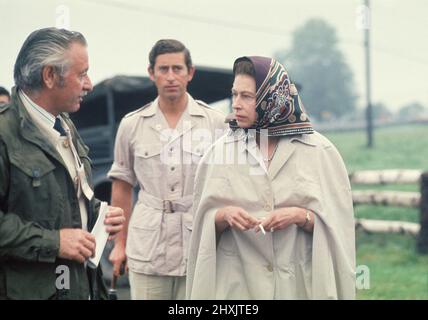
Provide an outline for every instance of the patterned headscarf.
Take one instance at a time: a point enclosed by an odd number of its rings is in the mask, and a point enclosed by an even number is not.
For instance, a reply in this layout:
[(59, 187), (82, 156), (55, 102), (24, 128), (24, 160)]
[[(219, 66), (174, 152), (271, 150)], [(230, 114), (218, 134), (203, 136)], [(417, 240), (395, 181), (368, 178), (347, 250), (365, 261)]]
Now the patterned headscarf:
[[(244, 60), (250, 61), (253, 65), (255, 70), (256, 90), (256, 111), (258, 115), (257, 120), (250, 129), (268, 129), (268, 136), (281, 136), (313, 133), (313, 129), (299, 96), (296, 87), (292, 84), (284, 67), (278, 62), (271, 58), (253, 56), (239, 58), (235, 61), (233, 70), (235, 74), (235, 68), (237, 63)], [(232, 119), (228, 124), (233, 131), (239, 128), (236, 120)]]

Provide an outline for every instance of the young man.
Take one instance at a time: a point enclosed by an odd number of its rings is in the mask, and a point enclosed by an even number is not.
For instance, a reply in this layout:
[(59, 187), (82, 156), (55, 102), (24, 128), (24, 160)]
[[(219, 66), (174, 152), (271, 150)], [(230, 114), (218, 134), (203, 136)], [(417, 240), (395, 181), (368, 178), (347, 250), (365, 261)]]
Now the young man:
[[(225, 128), (224, 116), (221, 112), (213, 110), (204, 103), (193, 99), (187, 92), (187, 86), (195, 72), (188, 49), (178, 40), (159, 40), (150, 51), (148, 71), (157, 88), (158, 96), (153, 102), (125, 116), (119, 127), (116, 139), (114, 163), (108, 175), (113, 179), (112, 192), (112, 203), (124, 209), (126, 217), (126, 226), (117, 239), (110, 258), (114, 265), (114, 271), (117, 276), (121, 264), (127, 259), (132, 299), (185, 299), (185, 278), (188, 242), (192, 227), (192, 217), (191, 212), (194, 178), (196, 167), (205, 150), (213, 141), (216, 135), (219, 136)], [(132, 190), (137, 183), (140, 188), (136, 205), (132, 210)]]
[[(107, 298), (107, 293), (101, 279), (101, 268), (91, 269), (83, 263), (95, 253), (95, 237), (89, 233), (97, 220), (100, 202), (92, 196), (91, 167), (87, 149), (67, 114), (79, 110), (82, 99), (93, 87), (87, 73), (89, 66), (85, 39), (82, 34), (61, 29), (45, 28), (33, 32), (25, 41), (18, 55), (14, 69), (15, 87), (12, 91), (12, 103), (0, 107), (0, 299), (92, 299)], [(105, 223), (113, 225), (106, 228), (109, 233), (119, 233), (124, 221), (123, 210), (111, 207)]]

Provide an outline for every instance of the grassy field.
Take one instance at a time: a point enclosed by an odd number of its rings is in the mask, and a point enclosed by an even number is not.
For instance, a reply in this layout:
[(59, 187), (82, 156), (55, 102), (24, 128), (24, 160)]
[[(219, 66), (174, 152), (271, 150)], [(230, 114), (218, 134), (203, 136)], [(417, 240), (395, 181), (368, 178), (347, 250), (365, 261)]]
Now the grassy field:
[[(357, 265), (365, 265), (369, 267), (370, 273), (370, 290), (358, 290), (357, 299), (428, 299), (428, 256), (418, 255), (415, 249), (417, 240), (411, 236), (386, 234), (368, 234), (364, 232), (357, 232)], [(364, 132), (353, 132), (325, 134), (337, 147), (343, 157), (349, 172), (360, 170), (391, 169), (417, 169), (428, 170), (428, 126), (418, 125), (406, 126), (377, 129), (374, 136), (374, 149), (366, 149), (366, 137)], [(355, 217), (390, 220), (419, 221), (419, 213), (417, 209), (371, 206), (360, 206), (355, 208)], [(390, 186), (380, 186), (376, 189), (412, 191), (419, 191), (419, 185), (392, 185)], [(352, 186), (356, 189), (368, 188), (374, 189), (373, 187)]]
[(350, 172), (368, 169), (393, 169), (397, 168), (412, 169), (428, 169), (428, 126), (420, 125), (413, 125), (409, 126), (398, 126), (379, 129), (376, 129), (374, 136), (374, 149), (366, 149), (366, 136), (364, 132), (346, 132), (330, 134), (324, 134), (337, 146), (341, 153)]

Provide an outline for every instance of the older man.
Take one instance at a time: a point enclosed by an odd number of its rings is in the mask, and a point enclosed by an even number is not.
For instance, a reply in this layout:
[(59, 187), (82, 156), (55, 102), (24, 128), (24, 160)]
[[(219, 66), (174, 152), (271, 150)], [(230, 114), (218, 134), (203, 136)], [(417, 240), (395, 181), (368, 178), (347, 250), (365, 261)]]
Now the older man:
[[(94, 255), (96, 243), (90, 232), (97, 219), (100, 202), (93, 197), (91, 178), (91, 163), (88, 157), (88, 149), (80, 138), (67, 114), (79, 110), (80, 104), (86, 93), (93, 89), (87, 73), (89, 68), (86, 41), (81, 33), (53, 28), (46, 28), (31, 33), (24, 43), (18, 55), (14, 70), (15, 87), (12, 91), (12, 103), (0, 107), (0, 299), (97, 299), (106, 297), (106, 291), (102, 281), (100, 268), (93, 269), (86, 266), (86, 260)], [(122, 229), (124, 218), (122, 209), (110, 207), (105, 222), (107, 231), (113, 236)]]

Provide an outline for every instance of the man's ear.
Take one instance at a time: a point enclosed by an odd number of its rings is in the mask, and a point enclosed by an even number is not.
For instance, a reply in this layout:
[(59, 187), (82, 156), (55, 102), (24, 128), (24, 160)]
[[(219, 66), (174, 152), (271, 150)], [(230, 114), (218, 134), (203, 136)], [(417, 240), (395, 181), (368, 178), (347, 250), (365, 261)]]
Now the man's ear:
[(194, 66), (190, 66), (192, 67), (188, 68), (188, 81), (190, 82), (192, 79), (194, 75), (195, 71), (195, 67)]
[(53, 66), (48, 66), (50, 65), (43, 67), (42, 74), (42, 80), (45, 86), (49, 89), (50, 89), (54, 88), (56, 81), (57, 74), (56, 73)]
[(149, 75), (150, 79), (154, 82), (155, 81), (154, 74), (154, 69), (149, 65), (147, 70), (148, 70)]

